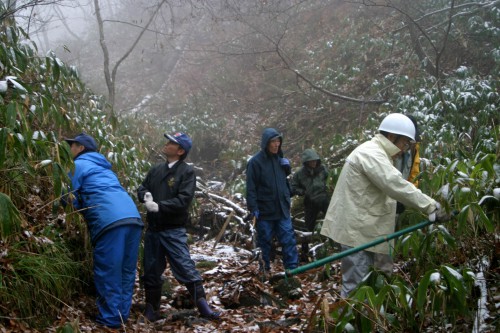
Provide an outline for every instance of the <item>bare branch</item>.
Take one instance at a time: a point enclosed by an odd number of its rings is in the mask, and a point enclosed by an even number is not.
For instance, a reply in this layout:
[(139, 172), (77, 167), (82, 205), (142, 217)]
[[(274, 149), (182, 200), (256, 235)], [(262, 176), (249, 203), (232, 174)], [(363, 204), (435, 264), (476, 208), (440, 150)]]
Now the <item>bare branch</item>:
[(338, 94), (325, 89), (317, 85), (312, 82), (298, 71), (297, 70), (289, 69), (294, 72), (296, 76), (305, 82), (311, 87), (331, 97), (339, 99), (350, 102), (362, 103), (367, 104), (381, 104), (386, 102), (388, 100), (371, 100), (359, 99), (351, 97)]
[(287, 56), (286, 57), (286, 52), (279, 46), (284, 37), (287, 29), (286, 28), (288, 21), (285, 22), (285, 28), (283, 28), (282, 34), (275, 39), (269, 36), (258, 27), (252, 24), (245, 20), (240, 17), (240, 22), (242, 22), (264, 37), (267, 40), (276, 48), (274, 50), (285, 66), (285, 69), (292, 71), (296, 76), (308, 84), (312, 88), (333, 98), (351, 102), (369, 104), (381, 104), (387, 101), (385, 100), (368, 100), (355, 98), (343, 95), (327, 90), (316, 84), (312, 82), (313, 81), (302, 74), (290, 64), (294, 60)]
[(70, 26), (69, 26), (65, 17), (64, 16), (64, 15), (58, 6), (54, 6), (54, 10), (55, 10), (60, 20), (70, 35), (78, 41), (80, 41), (81, 43), (82, 39), (81, 40), (80, 36), (73, 32), (73, 31)]
[[(109, 22), (111, 23), (115, 23), (127, 25), (138, 28), (144, 29), (144, 27), (139, 25), (128, 22), (125, 22), (120, 20), (106, 19), (107, 20), (103, 20), (103, 23)], [(156, 30), (150, 29), (146, 29), (147, 32), (152, 32), (159, 35), (168, 36), (170, 37), (174, 34), (170, 34), (166, 33)]]
[(114, 100), (114, 83), (111, 78), (109, 71), (109, 53), (106, 42), (105, 43), (104, 30), (103, 23), (100, 10), (99, 0), (94, 0), (94, 4), (99, 31), (100, 40), (100, 44), (103, 51), (104, 61), (104, 73), (106, 84), (107, 85), (109, 98)]
[(104, 32), (103, 22), (100, 10), (99, 4), (99, 0), (94, 0), (94, 4), (99, 28), (100, 41), (101, 47), (103, 51), (104, 57), (104, 73), (106, 82), (108, 89), (109, 99), (109, 103), (111, 106), (111, 111), (112, 115), (115, 101), (115, 84), (116, 76), (118, 68), (123, 61), (129, 56), (136, 46), (144, 34), (148, 29), (153, 20), (156, 16), (160, 9), (167, 0), (162, 0), (153, 10), (149, 20), (143, 28), (135, 40), (129, 48), (123, 55), (115, 64), (110, 75), (109, 60), (109, 52), (105, 41)]
[[(437, 53), (436, 58), (436, 73), (438, 76), (440, 72), (439, 65), (440, 67), (440, 60), (446, 48), (448, 38), (450, 34), (452, 22), (455, 0), (452, 0), (449, 12), (449, 17), (448, 21), (449, 21), (442, 46), (441, 50)], [(438, 77), (437, 83), (440, 96), (440, 97), (442, 104), (445, 109), (447, 108), (444, 97), (442, 91), (441, 81), (439, 80), (439, 76)]]

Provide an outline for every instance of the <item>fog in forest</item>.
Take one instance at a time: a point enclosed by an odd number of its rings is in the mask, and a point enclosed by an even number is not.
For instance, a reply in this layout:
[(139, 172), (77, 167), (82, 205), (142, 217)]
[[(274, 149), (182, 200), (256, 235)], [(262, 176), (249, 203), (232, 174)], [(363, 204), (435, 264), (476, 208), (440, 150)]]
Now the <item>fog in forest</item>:
[[(131, 332), (169, 331), (258, 332), (264, 331), (455, 332), (498, 332), (500, 281), (498, 236), (500, 192), (500, 88), (500, 0), (373, 0), (3, 0), (0, 4), (2, 25), (0, 55), (0, 218), (0, 329), (11, 332), (100, 332), (95, 323), (91, 244), (82, 214), (60, 200), (68, 195), (68, 173), (76, 169), (73, 154), (64, 139), (84, 131), (93, 136), (125, 189), (137, 200), (137, 190), (154, 163), (164, 161), (165, 132), (183, 131), (193, 139), (186, 161), (196, 169), (196, 198), (190, 206), (190, 248), (209, 261), (204, 276), (211, 304), (223, 311), (223, 322), (199, 322), (189, 313), (186, 288), (176, 284), (162, 295), (162, 314), (169, 317), (155, 328), (143, 320), (144, 288), (138, 277), (133, 313), (123, 328)], [(266, 126), (281, 132), (283, 157), (289, 160), (292, 180), (304, 164), (304, 149), (313, 148), (328, 171), (326, 184), (331, 194), (339, 189), (341, 171), (346, 163), (358, 171), (352, 183), (369, 178), (381, 194), (395, 197), (372, 203), (346, 214), (366, 213), (384, 206), (383, 216), (400, 231), (417, 225), (420, 230), (398, 235), (391, 250), (396, 266), (391, 275), (372, 274), (348, 300), (340, 296), (342, 270), (337, 262), (300, 273), (300, 283), (283, 296), (259, 269), (260, 254), (255, 242), (256, 223), (245, 201), (248, 159), (260, 151), (261, 135)], [(409, 204), (417, 191), (407, 183), (408, 198), (393, 188), (402, 184), (387, 161), (394, 147), (384, 142), (386, 152), (363, 158), (384, 161), (383, 167), (358, 167), (349, 156), (364, 141), (380, 142), (380, 122), (393, 112), (415, 117), (418, 129), (414, 155), (398, 147), (407, 165), (420, 170), (406, 179), (442, 205), (450, 220), (421, 225), (422, 219), (435, 219)], [(311, 242), (301, 263), (312, 263), (339, 251), (338, 244), (320, 236), (320, 218), (314, 232), (305, 231), (305, 199), (294, 194), (290, 208), (298, 243)], [(394, 220), (395, 200), (401, 201), (403, 210)], [(282, 273), (278, 255), (272, 273)], [(147, 208), (137, 204), (145, 215)], [(389, 242), (386, 234), (379, 241)]]
[[(252, 154), (256, 142), (250, 142), (264, 126), (274, 126), (286, 133), (290, 144), (289, 152), (297, 156), (304, 147), (312, 145), (322, 146), (322, 134), (345, 133), (362, 125), (370, 114), (392, 99), (398, 78), (411, 78), (421, 74), (433, 76), (438, 72), (445, 77), (463, 65), (475, 67), (484, 75), (495, 68), (483, 56), (495, 48), (492, 37), (478, 38), (473, 34), (462, 34), (458, 29), (456, 37), (447, 38), (446, 16), (449, 11), (432, 9), (432, 2), (420, 2), (409, 5), (404, 1), (381, 1), (379, 5), (358, 1), (324, 0), (303, 1), (299, 0), (252, 1), (226, 0), (194, 1), (179, 0), (145, 1), (89, 1), (43, 1), (44, 5), (28, 7), (18, 19), (36, 43), (41, 54), (51, 50), (64, 62), (77, 68), (82, 78), (94, 92), (108, 97), (111, 113), (152, 120), (167, 130), (196, 130), (203, 127), (199, 153), (192, 154), (194, 159), (209, 160), (220, 157), (228, 147), (239, 154)], [(468, 18), (468, 24), (482, 24), (484, 10), (496, 2), (474, 3), (454, 3), (457, 19)], [(409, 66), (409, 59), (420, 69), (416, 70)], [(336, 120), (324, 123), (325, 116)], [(405, 24), (412, 29), (400, 29)], [(481, 52), (479, 46), (487, 48)]]

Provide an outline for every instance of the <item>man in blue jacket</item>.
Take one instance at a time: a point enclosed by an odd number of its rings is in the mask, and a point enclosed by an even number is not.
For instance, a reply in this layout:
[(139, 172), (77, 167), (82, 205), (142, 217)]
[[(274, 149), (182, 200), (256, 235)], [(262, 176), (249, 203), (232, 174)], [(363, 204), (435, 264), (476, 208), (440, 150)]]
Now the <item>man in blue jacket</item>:
[(293, 226), (291, 220), (290, 210), (291, 200), (291, 191), (287, 177), (291, 171), (290, 163), (287, 159), (283, 158), (281, 134), (275, 128), (266, 128), (263, 132), (260, 146), (261, 150), (252, 157), (248, 162), (246, 170), (246, 188), (247, 207), (250, 212), (250, 216), (256, 218), (257, 232), (257, 243), (261, 250), (264, 264), (261, 268), (268, 277), (270, 270), (270, 255), (273, 237), (276, 236), (282, 247), (283, 257), (283, 262), (285, 269), (295, 269), (298, 265), (298, 254)]
[(80, 210), (87, 223), (93, 247), (93, 262), (94, 280), (97, 293), (97, 308), (99, 312), (96, 317), (96, 322), (110, 328), (118, 328), (127, 321), (130, 311), (135, 280), (138, 252), (142, 229), (144, 225), (134, 202), (121, 185), (110, 164), (103, 155), (97, 152), (97, 145), (94, 139), (87, 134), (82, 133), (73, 138), (64, 139), (68, 143), (74, 159), (75, 169), (69, 175), (71, 182), (71, 192), (74, 197), (73, 204), (74, 208)]

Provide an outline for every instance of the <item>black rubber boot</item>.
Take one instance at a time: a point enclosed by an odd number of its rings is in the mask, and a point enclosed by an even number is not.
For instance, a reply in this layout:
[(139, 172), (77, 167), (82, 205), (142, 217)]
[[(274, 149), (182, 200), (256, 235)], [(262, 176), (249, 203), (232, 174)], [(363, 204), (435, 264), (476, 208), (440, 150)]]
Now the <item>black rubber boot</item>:
[(216, 312), (212, 311), (205, 298), (200, 298), (196, 301), (196, 305), (201, 316), (204, 318), (211, 320), (218, 320), (220, 317), (220, 312)]
[(308, 263), (309, 261), (308, 255), (309, 249), (309, 244), (306, 242), (302, 242), (301, 247), (300, 261), (303, 263)]
[(270, 262), (274, 262), (274, 261), (276, 258), (276, 242), (274, 238), (273, 238), (271, 242), (271, 246), (269, 256)]
[(208, 304), (206, 300), (206, 295), (201, 281), (197, 281), (193, 283), (185, 284), (194, 302), (202, 317), (211, 320), (218, 320), (220, 316), (220, 312), (216, 312), (212, 311)]
[(161, 299), (161, 295), (162, 289), (146, 289), (145, 291), (146, 305), (144, 313), (144, 316), (151, 322), (157, 321), (161, 318), (159, 310), (160, 306)]

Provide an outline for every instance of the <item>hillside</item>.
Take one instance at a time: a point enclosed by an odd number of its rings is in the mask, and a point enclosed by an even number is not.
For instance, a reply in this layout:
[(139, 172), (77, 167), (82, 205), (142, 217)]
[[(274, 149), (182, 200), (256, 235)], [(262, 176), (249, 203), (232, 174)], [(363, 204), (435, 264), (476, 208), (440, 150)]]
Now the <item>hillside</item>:
[[(187, 130), (193, 137), (195, 144), (191, 157), (192, 161), (205, 167), (206, 175), (225, 179), (243, 171), (233, 166), (244, 164), (246, 157), (257, 151), (261, 130), (267, 126), (275, 127), (285, 134), (285, 151), (297, 167), (302, 149), (313, 146), (328, 160), (342, 147), (339, 138), (345, 135), (358, 135), (362, 128), (374, 128), (368, 120), (371, 115), (397, 111), (427, 115), (436, 97), (443, 104), (447, 98), (440, 79), (454, 81), (466, 70), (466, 77), (493, 78), (498, 77), (498, 65), (495, 59), (497, 9), (494, 2), (468, 5), (464, 2), (454, 2), (452, 10), (447, 3), (421, 2), (407, 8), (400, 2), (382, 3), (378, 6), (337, 0), (333, 1), (293, 1), (251, 2), (242, 7), (232, 3), (213, 3), (192, 7), (188, 4), (175, 8), (172, 19), (179, 23), (169, 29), (177, 32), (162, 39), (154, 32), (147, 32), (118, 72), (116, 112), (150, 122), (159, 131)], [(104, 92), (100, 59), (90, 52), (78, 60), (81, 73), (90, 86)], [(109, 36), (126, 47), (124, 36), (110, 26)], [(124, 21), (133, 16), (124, 6), (119, 14)], [(444, 26), (446, 15), (455, 15), (453, 27)], [(94, 28), (90, 27), (87, 38), (89, 43), (96, 43)], [(145, 138), (152, 145), (159, 145), (157, 136), (150, 137), (145, 130)], [(138, 30), (118, 25), (133, 37)], [(121, 48), (114, 47), (112, 61), (120, 56)], [(73, 54), (61, 53), (62, 59)], [(140, 14), (145, 18), (149, 13), (145, 11)], [(429, 98), (429, 105), (421, 105)]]

